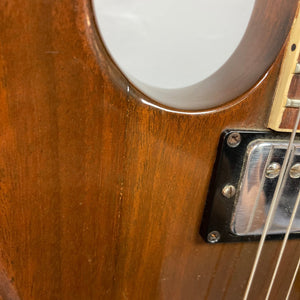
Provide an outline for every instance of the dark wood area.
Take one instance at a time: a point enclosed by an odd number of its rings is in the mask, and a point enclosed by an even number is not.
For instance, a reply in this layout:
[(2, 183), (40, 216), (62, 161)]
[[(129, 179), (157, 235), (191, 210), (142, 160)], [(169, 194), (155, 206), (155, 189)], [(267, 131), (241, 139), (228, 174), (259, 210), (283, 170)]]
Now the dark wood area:
[[(289, 108), (285, 108), (284, 111), (282, 118), (281, 125), (280, 123), (280, 128), (285, 129), (293, 129), (295, 125), (297, 118), (298, 109), (297, 108), (287, 107)], [(299, 123), (298, 130), (300, 129), (300, 125)]]
[[(173, 113), (146, 105), (139, 100), (144, 96), (131, 85), (111, 61), (95, 29), (89, 0), (27, 0), (5, 0), (0, 2), (0, 251), (0, 298), (29, 300), (78, 299), (138, 300), (143, 299), (241, 299), (245, 288), (258, 243), (246, 243), (209, 245), (202, 240), (198, 233), (220, 134), (226, 128), (262, 129), (266, 127), (281, 60), (279, 56), (260, 82), (225, 106), (195, 115)], [(267, 241), (251, 294), (251, 299), (263, 299), (267, 288), (281, 243)], [(289, 241), (272, 294), (270, 299), (283, 299), (287, 289), (300, 252), (300, 240)], [(290, 8), (289, 18), (281, 23), (282, 31), (273, 33), (283, 36), (294, 15), (296, 1), (276, 1)], [(300, 280), (299, 275), (290, 299), (300, 299)], [(275, 5), (267, 17), (279, 23)]]
[(290, 87), (288, 94), (288, 97), (292, 99), (300, 99), (300, 74), (298, 75), (294, 75), (291, 82)]
[[(289, 107), (290, 108), (285, 108), (284, 111), (282, 118), (281, 125), (280, 123), (280, 128), (287, 129), (291, 129), (293, 128), (295, 123), (296, 123), (298, 109)], [(300, 75), (294, 75), (291, 82), (288, 94), (289, 99), (300, 99)], [(300, 125), (299, 123), (298, 129), (300, 129)]]

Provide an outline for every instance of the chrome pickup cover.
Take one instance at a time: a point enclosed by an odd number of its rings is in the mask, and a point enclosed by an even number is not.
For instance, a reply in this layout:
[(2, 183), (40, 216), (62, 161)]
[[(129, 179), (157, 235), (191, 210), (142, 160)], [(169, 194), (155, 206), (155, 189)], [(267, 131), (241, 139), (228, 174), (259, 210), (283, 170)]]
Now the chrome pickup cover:
[[(276, 186), (288, 143), (289, 134), (275, 134), (271, 132), (231, 131), (227, 131), (222, 135), (219, 150), (211, 183), (201, 227), (201, 235), (209, 242), (229, 242), (234, 241), (257, 240), (262, 232)], [(300, 162), (300, 142), (297, 138), (294, 144), (293, 154), (288, 166), (278, 207), (271, 227), (268, 233), (267, 239), (275, 239), (282, 238), (287, 228), (300, 186), (300, 165), (296, 165)], [(300, 237), (300, 210), (299, 208), (292, 227), (290, 238)], [(234, 143), (230, 140), (233, 136), (239, 139)]]
[[(269, 166), (278, 166), (279, 172), (287, 147), (288, 143), (285, 141), (259, 140), (255, 140), (248, 145), (239, 185), (235, 206), (231, 222), (231, 228), (234, 233), (240, 235), (248, 235), (259, 234), (262, 232), (265, 221), (273, 196), (279, 173), (274, 172), (275, 178), (268, 176), (265, 169), (267, 160), (272, 147), (274, 147), (273, 154), (270, 160)], [(288, 170), (277, 210), (271, 227), (269, 233), (273, 234), (284, 233), (288, 225), (297, 196), (299, 189), (299, 178), (292, 178), (289, 174)], [(294, 157), (288, 169), (291, 169), (296, 163), (300, 161), (300, 144), (296, 142), (294, 152)], [(291, 232), (300, 231), (300, 209), (293, 223)], [(262, 183), (263, 187), (259, 194), (259, 188)]]

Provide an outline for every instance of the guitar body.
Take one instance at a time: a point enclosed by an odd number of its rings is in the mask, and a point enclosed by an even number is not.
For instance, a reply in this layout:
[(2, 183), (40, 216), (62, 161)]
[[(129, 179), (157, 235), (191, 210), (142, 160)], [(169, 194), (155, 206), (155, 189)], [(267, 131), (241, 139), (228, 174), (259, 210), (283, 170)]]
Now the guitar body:
[[(84, 0), (37, 1), (4, 0), (0, 4), (0, 249), (0, 294), (3, 299), (226, 299), (242, 299), (258, 245), (254, 242), (219, 244), (210, 245), (198, 234), (221, 133), (227, 128), (250, 129), (266, 129), (274, 91), (281, 64), (282, 51), (251, 88), (228, 103), (197, 114), (176, 113), (148, 105), (140, 100), (146, 97), (131, 85), (111, 60), (100, 39), (95, 26), (90, 1)], [(250, 299), (264, 299), (280, 247), (280, 241), (267, 241), (250, 295)], [(284, 299), (300, 253), (300, 240), (291, 240), (288, 244), (270, 299)], [(282, 22), (278, 50), (282, 47), (295, 14), (297, 1), (290, 1), (287, 16)], [(300, 279), (298, 275), (289, 299), (300, 299)], [(279, 21), (273, 15), (274, 23)]]

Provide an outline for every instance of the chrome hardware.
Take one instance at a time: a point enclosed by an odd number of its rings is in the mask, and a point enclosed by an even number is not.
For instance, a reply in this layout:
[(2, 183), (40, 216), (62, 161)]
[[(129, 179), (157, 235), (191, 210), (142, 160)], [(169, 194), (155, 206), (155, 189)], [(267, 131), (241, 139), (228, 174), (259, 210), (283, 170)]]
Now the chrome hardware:
[(239, 133), (238, 132), (235, 132), (231, 133), (228, 137), (227, 142), (228, 146), (233, 148), (238, 146), (239, 145), (241, 141), (241, 137)]
[(213, 231), (209, 233), (207, 237), (208, 242), (213, 243), (217, 243), (220, 239), (220, 233), (217, 231)]
[(279, 176), (281, 168), (281, 165), (280, 164), (276, 162), (273, 162), (267, 167), (265, 176), (268, 178), (275, 178)]
[(235, 187), (232, 185), (228, 184), (225, 186), (224, 187), (222, 191), (223, 196), (229, 199), (230, 198), (231, 198), (235, 195), (236, 191)]
[(300, 107), (300, 99), (292, 99), (288, 98), (286, 103), (286, 107), (289, 107), (296, 108)]
[[(248, 145), (243, 168), (240, 178), (239, 195), (236, 200), (236, 204), (231, 222), (231, 228), (233, 232), (239, 235), (260, 234), (262, 230), (274, 191), (277, 180), (275, 174), (279, 175), (280, 169), (272, 172), (274, 176), (269, 176), (265, 183), (257, 203), (255, 203), (255, 199), (259, 190), (263, 175), (262, 173), (269, 153), (272, 147), (274, 147), (274, 152), (272, 160), (275, 159), (279, 161), (271, 163), (272, 167), (279, 168), (285, 154), (289, 142), (285, 141), (262, 140), (258, 139), (253, 141)], [(270, 233), (284, 234), (285, 229), (288, 225), (291, 210), (296, 199), (298, 188), (294, 186), (292, 180), (287, 180), (283, 189), (281, 200), (274, 219), (273, 224), (270, 229)], [(300, 215), (294, 220), (293, 229), (294, 232), (300, 230)], [(300, 143), (295, 144), (295, 158), (300, 160)], [(249, 226), (252, 213), (255, 217)]]
[[(259, 240), (263, 229), (278, 179), (278, 175), (283, 171), (281, 167), (287, 147), (289, 138), (289, 133), (274, 133), (270, 131), (255, 132), (247, 131), (227, 131), (221, 136), (219, 150), (201, 226), (201, 235), (210, 243), (210, 233), (217, 232), (221, 235), (218, 242), (225, 242)], [(287, 174), (279, 203), (273, 222), (267, 235), (267, 239), (280, 239), (287, 228), (296, 199), (300, 184), (300, 139), (296, 137), (292, 157), (288, 165)], [(298, 210), (291, 231), (290, 238), (300, 238), (300, 210)], [(228, 140), (234, 136), (240, 136), (239, 147), (232, 147)]]
[(294, 164), (291, 168), (289, 173), (291, 178), (298, 179), (296, 178), (300, 178), (300, 163), (295, 163), (297, 164)]

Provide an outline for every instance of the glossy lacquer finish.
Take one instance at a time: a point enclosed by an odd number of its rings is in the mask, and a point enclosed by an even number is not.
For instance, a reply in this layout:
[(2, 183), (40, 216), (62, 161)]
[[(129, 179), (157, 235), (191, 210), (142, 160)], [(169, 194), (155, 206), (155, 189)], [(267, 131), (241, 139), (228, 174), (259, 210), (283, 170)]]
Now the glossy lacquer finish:
[[(6, 299), (241, 299), (258, 243), (206, 244), (198, 233), (220, 134), (226, 128), (265, 128), (280, 65), (280, 55), (262, 79), (247, 92), (226, 106), (214, 110), (192, 115), (173, 113), (145, 104), (151, 100), (144, 97), (122, 76), (105, 51), (94, 26), (90, 2), (86, 0), (27, 0), (5, 0), (0, 2), (0, 248), (0, 296)], [(263, 299), (280, 245), (279, 241), (266, 243), (250, 299)], [(290, 241), (272, 293), (272, 299), (283, 299), (286, 292), (300, 252), (300, 241)], [(290, 11), (289, 18), (280, 21), (282, 31), (287, 33), (298, 1), (284, 1)], [(300, 285), (298, 276), (290, 299), (299, 299)], [(271, 8), (267, 17), (279, 23)], [(282, 46), (286, 34), (277, 42)]]

